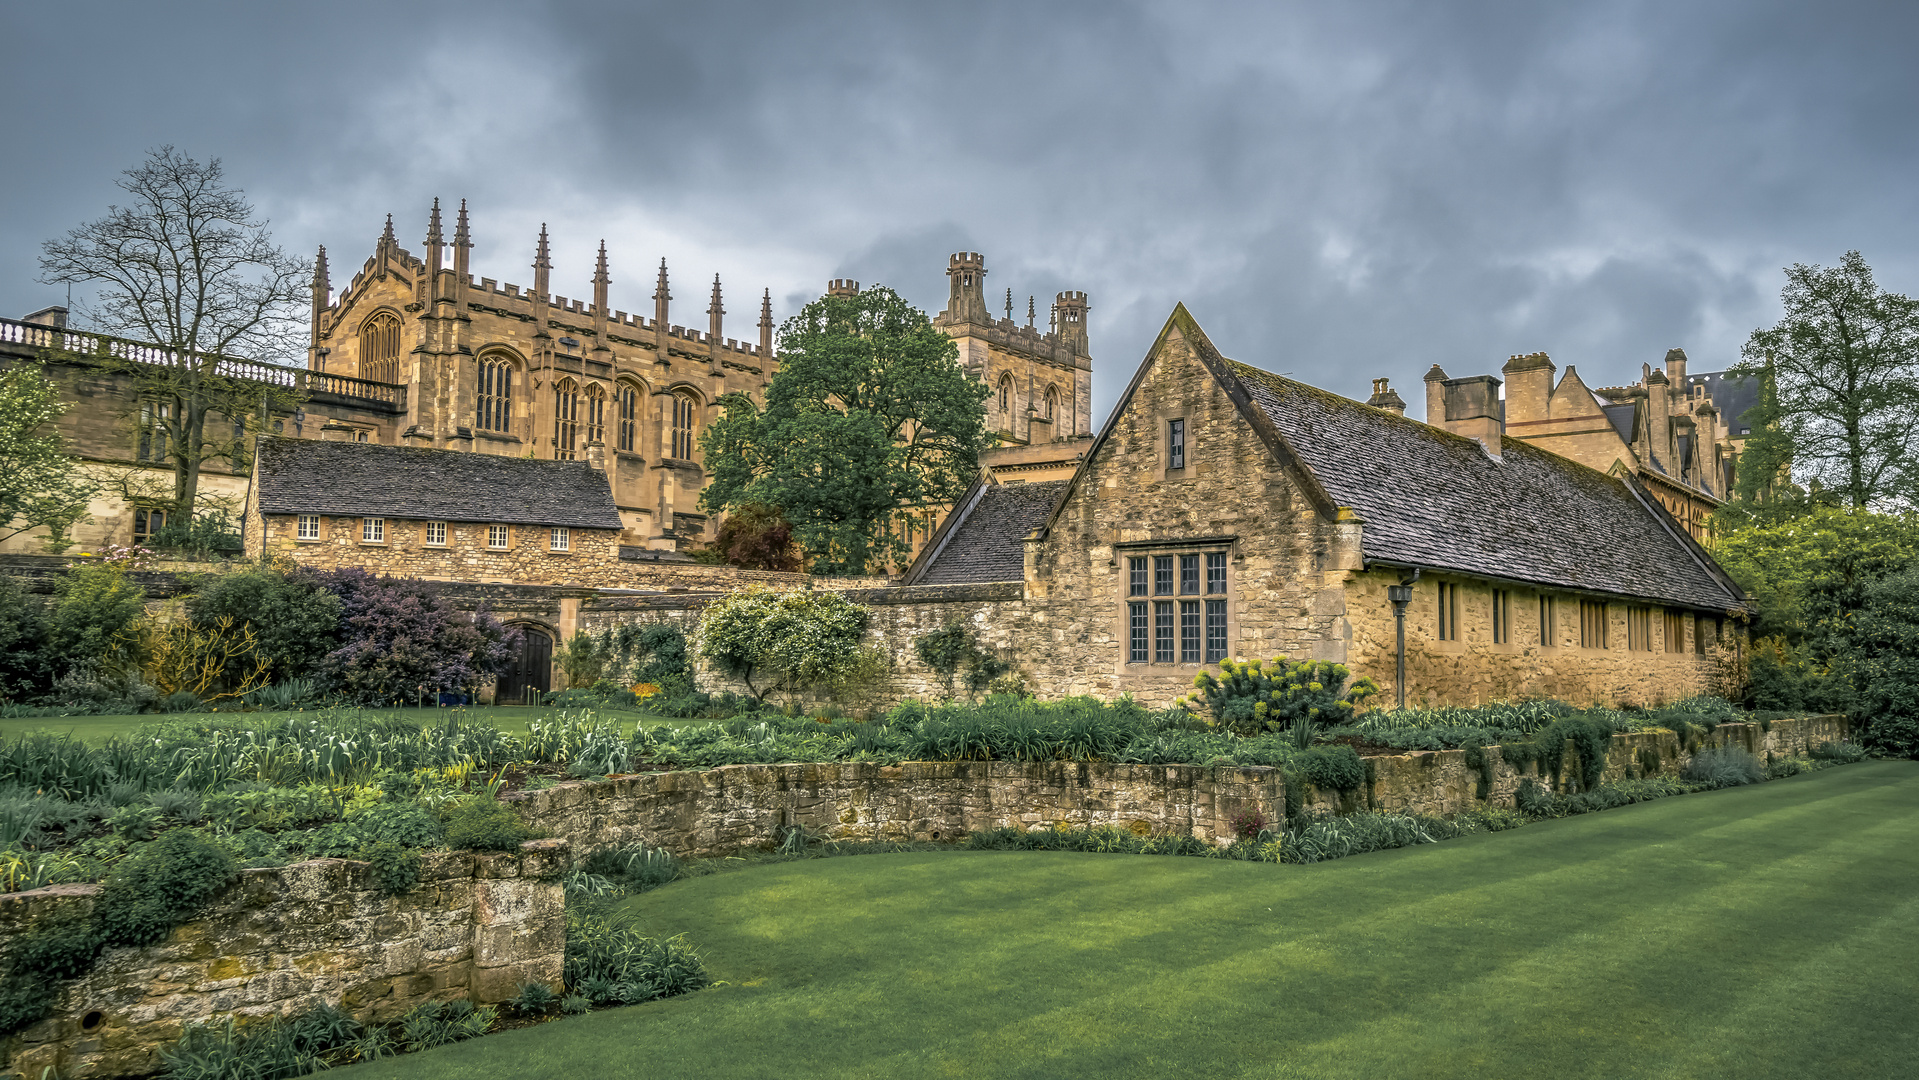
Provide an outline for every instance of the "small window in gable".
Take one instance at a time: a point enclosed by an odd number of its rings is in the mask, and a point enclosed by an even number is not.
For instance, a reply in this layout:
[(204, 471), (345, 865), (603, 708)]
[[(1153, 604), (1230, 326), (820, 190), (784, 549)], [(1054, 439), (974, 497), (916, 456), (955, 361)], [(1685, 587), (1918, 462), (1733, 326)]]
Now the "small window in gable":
[(1168, 469), (1178, 470), (1186, 468), (1186, 436), (1185, 421), (1181, 419), (1168, 420)]

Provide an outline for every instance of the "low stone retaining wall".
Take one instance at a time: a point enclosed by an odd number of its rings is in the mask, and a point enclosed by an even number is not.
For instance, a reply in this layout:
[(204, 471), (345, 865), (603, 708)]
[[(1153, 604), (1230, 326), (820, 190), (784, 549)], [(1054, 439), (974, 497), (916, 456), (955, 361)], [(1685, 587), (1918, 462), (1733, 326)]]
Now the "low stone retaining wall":
[[(980, 828), (1113, 826), (1151, 833), (1182, 832), (1219, 844), (1234, 839), (1234, 819), (1254, 811), (1271, 823), (1284, 817), (1285, 780), (1279, 769), (1051, 762), (910, 762), (895, 766), (849, 763), (728, 766), (706, 770), (628, 775), (601, 782), (580, 782), (506, 795), (530, 826), (568, 840), (579, 854), (643, 841), (683, 856), (711, 856), (777, 843), (790, 825), (835, 840), (952, 841)], [(1476, 798), (1479, 776), (1458, 750), (1369, 757), (1374, 777), (1369, 792), (1307, 792), (1306, 805), (1335, 812), (1363, 807), (1441, 815), (1492, 805), (1510, 806), (1526, 772), (1507, 766), (1493, 746), (1494, 782), (1486, 800)], [(1758, 724), (1727, 724), (1700, 738), (1696, 747), (1740, 745), (1758, 755), (1788, 756), (1847, 736), (1843, 716), (1775, 721), (1766, 732)], [(1621, 779), (1647, 745), (1660, 752), (1662, 773), (1675, 774), (1692, 759), (1670, 732), (1614, 736), (1605, 779)], [(1577, 771), (1577, 754), (1569, 749), (1562, 774)]]
[[(88, 976), (65, 985), (52, 1016), (0, 1044), (0, 1075), (38, 1080), (47, 1066), (66, 1078), (144, 1076), (159, 1069), (158, 1047), (178, 1038), (185, 1023), (292, 1013), (319, 1003), (339, 1006), (364, 1021), (390, 1021), (424, 1001), (468, 998), (481, 1005), (508, 1000), (529, 980), (558, 988), (565, 941), (564, 896), (557, 878), (570, 864), (565, 840), (532, 841), (515, 854), (443, 853), (425, 856), (421, 884), (405, 894), (389, 897), (378, 890), (365, 863), (330, 859), (249, 871), (200, 918), (176, 928), (165, 943), (145, 948), (108, 950)], [(65, 885), (0, 896), (0, 958), (13, 937), (39, 918), (91, 905), (97, 885)]]
[(978, 828), (1112, 825), (1145, 833), (1182, 832), (1223, 843), (1232, 837), (1234, 817), (1255, 810), (1271, 821), (1284, 809), (1284, 780), (1278, 770), (1056, 762), (910, 762), (895, 766), (855, 763), (726, 766), (708, 770), (642, 774), (508, 795), (531, 826), (568, 839), (580, 853), (643, 841), (683, 855), (719, 855), (778, 842), (787, 826), (799, 825), (816, 834), (839, 840), (953, 841)]
[[(1476, 797), (1480, 773), (1467, 764), (1464, 750), (1432, 751), (1369, 757), (1374, 779), (1369, 792), (1361, 792), (1358, 802), (1378, 809), (1444, 816), (1489, 805), (1510, 806), (1525, 777), (1541, 778), (1536, 766), (1516, 770), (1500, 758), (1498, 747), (1488, 747), (1486, 752), (1493, 765), (1493, 782), (1486, 801)], [(1723, 724), (1695, 741), (1695, 750), (1738, 745), (1761, 759), (1805, 754), (1818, 745), (1848, 738), (1849, 728), (1845, 716), (1833, 715), (1774, 721), (1767, 725), (1752, 723)], [(1688, 764), (1694, 754), (1681, 747), (1678, 736), (1665, 731), (1614, 735), (1602, 780), (1609, 782), (1625, 778), (1628, 768), (1640, 775), (1638, 756), (1645, 747), (1659, 753), (1662, 773), (1674, 776)], [(1307, 805), (1326, 810), (1341, 809), (1341, 800), (1332, 793), (1314, 792)], [(1578, 775), (1578, 753), (1569, 747), (1561, 776)]]

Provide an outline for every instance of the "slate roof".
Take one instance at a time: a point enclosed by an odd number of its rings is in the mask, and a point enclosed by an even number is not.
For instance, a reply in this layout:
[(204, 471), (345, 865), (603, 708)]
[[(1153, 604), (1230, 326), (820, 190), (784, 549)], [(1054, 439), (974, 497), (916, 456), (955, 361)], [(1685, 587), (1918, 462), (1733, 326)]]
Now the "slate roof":
[(934, 542), (941, 545), (926, 568), (910, 582), (916, 585), (936, 585), (1020, 581), (1024, 579), (1024, 537), (1042, 524), (1069, 483), (1069, 480), (986, 485), (978, 493), (978, 498), (962, 509), (963, 517), (948, 527)]
[(1621, 404), (1602, 405), (1601, 409), (1623, 441), (1629, 444), (1633, 442), (1633, 432), (1632, 428), (1635, 408), (1634, 403), (1629, 402)]
[(1707, 557), (1624, 480), (1591, 469), (1512, 437), (1502, 439), (1501, 459), (1491, 458), (1479, 443), (1244, 364), (1223, 361), (1337, 504), (1352, 507), (1362, 520), (1362, 544), (1366, 558), (1584, 591), (1619, 594), (1686, 607), (1721, 610), (1742, 606), (1743, 600), (1709, 569)]
[(605, 474), (583, 461), (538, 460), (468, 452), (360, 443), (262, 437), (258, 444), (254, 474), (262, 514), (311, 514), (569, 527), (618, 530), (623, 527)]

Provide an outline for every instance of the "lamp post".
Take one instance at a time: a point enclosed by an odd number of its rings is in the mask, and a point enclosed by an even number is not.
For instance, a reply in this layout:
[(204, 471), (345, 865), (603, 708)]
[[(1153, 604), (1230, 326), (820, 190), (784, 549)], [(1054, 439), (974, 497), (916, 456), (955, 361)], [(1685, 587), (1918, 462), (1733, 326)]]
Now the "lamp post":
[(1394, 608), (1397, 634), (1396, 667), (1396, 688), (1397, 708), (1404, 710), (1406, 703), (1406, 610), (1412, 598), (1413, 588), (1409, 582), (1387, 586), (1387, 595)]

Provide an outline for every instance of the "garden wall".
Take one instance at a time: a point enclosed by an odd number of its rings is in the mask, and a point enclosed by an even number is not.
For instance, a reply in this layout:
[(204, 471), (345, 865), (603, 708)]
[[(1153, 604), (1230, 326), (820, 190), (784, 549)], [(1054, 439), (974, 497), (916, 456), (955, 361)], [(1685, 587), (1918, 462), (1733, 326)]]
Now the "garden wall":
[(1220, 843), (1232, 839), (1234, 817), (1252, 810), (1273, 821), (1283, 813), (1284, 781), (1278, 770), (1056, 762), (912, 762), (896, 765), (845, 763), (728, 766), (709, 770), (639, 774), (507, 795), (530, 825), (567, 839), (581, 853), (644, 841), (682, 855), (720, 855), (777, 842), (792, 824), (832, 839), (867, 841), (955, 841), (973, 830), (1003, 827), (1114, 826), (1140, 833), (1186, 833)]
[[(557, 877), (570, 862), (565, 840), (531, 841), (517, 854), (486, 855), (462, 852), (426, 855), (421, 884), (407, 893), (390, 897), (374, 887), (367, 864), (327, 858), (276, 869), (249, 869), (202, 917), (176, 928), (165, 943), (147, 948), (108, 950), (90, 974), (65, 986), (53, 1015), (0, 1045), (0, 1074), (38, 1080), (49, 1065), (67, 1078), (141, 1076), (158, 1070), (158, 1047), (179, 1037), (185, 1022), (291, 1014), (319, 1002), (340, 1007), (365, 1021), (390, 1021), (424, 1001), (465, 998), (484, 1005), (510, 999), (527, 980), (558, 987), (565, 941), (564, 898)], [(0, 951), (33, 920), (90, 906), (98, 886), (65, 885), (0, 896)]]
[[(1235, 837), (1234, 818), (1256, 811), (1269, 823), (1284, 819), (1284, 780), (1280, 769), (1053, 762), (909, 762), (894, 766), (848, 763), (725, 766), (708, 770), (638, 774), (506, 795), (529, 825), (567, 839), (579, 853), (643, 842), (686, 856), (711, 856), (777, 843), (792, 824), (825, 838), (856, 841), (954, 841), (975, 829), (1114, 826), (1140, 833), (1182, 833), (1222, 845)], [(1525, 772), (1506, 766), (1493, 746), (1494, 782), (1487, 801), (1476, 798), (1477, 775), (1461, 750), (1369, 757), (1375, 778), (1368, 793), (1308, 792), (1307, 806), (1332, 811), (1365, 808), (1443, 815), (1490, 805), (1511, 806)], [(1790, 756), (1847, 736), (1843, 716), (1774, 721), (1767, 733), (1757, 724), (1722, 724), (1696, 747), (1738, 745), (1758, 755)], [(1622, 779), (1644, 746), (1659, 749), (1662, 773), (1675, 774), (1692, 758), (1669, 732), (1615, 735), (1604, 779)], [(1563, 774), (1577, 773), (1576, 753), (1568, 749)]]
[[(1367, 757), (1375, 777), (1370, 790), (1346, 802), (1380, 809), (1442, 816), (1489, 805), (1510, 806), (1524, 778), (1542, 779), (1535, 764), (1516, 770), (1500, 758), (1497, 746), (1485, 751), (1494, 768), (1493, 782), (1487, 800), (1477, 799), (1479, 772), (1467, 764), (1465, 750), (1450, 750)], [(1723, 724), (1696, 739), (1694, 750), (1732, 746), (1743, 748), (1761, 759), (1801, 755), (1822, 744), (1848, 738), (1849, 726), (1843, 715), (1771, 721), (1769, 727), (1756, 723)], [(1659, 753), (1662, 773), (1676, 776), (1694, 755), (1681, 747), (1678, 735), (1661, 731), (1613, 735), (1603, 781), (1623, 780), (1629, 767), (1638, 776), (1640, 751), (1648, 747)], [(1315, 791), (1307, 805), (1328, 811), (1343, 808), (1337, 794)], [(1578, 776), (1578, 752), (1568, 747), (1561, 776)]]
[[(876, 684), (852, 695), (861, 700), (833, 702), (856, 707), (885, 707), (909, 698), (935, 700), (951, 696), (935, 674), (916, 658), (913, 639), (959, 620), (973, 628), (980, 645), (1021, 668), (1021, 654), (1014, 644), (1052, 633), (1025, 600), (1023, 582), (960, 585), (839, 589), (852, 602), (868, 606), (873, 611), (864, 642), (887, 655), (889, 668)], [(690, 636), (697, 630), (701, 611), (716, 594), (677, 594), (601, 595), (581, 602), (577, 619), (580, 628), (596, 633), (624, 624), (671, 623)], [(696, 672), (700, 686), (710, 691), (746, 692), (744, 685), (701, 663)], [(1050, 681), (1058, 672), (1025, 670), (1029, 685)]]

